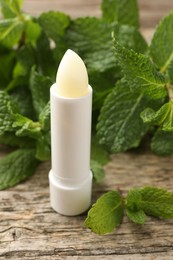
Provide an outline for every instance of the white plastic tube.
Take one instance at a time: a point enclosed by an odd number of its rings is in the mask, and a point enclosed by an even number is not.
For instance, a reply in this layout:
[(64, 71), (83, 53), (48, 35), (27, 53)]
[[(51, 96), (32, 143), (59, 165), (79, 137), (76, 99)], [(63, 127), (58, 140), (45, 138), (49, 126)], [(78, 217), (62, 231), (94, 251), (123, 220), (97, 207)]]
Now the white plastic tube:
[(88, 93), (84, 96), (73, 98), (64, 97), (57, 92), (57, 85), (55, 82), (50, 89), (51, 105), (51, 132), (52, 168), (49, 174), (50, 192), (50, 199), (52, 208), (61, 214), (71, 216), (80, 214), (87, 210), (90, 205), (91, 201), (92, 178), (92, 174), (90, 170), (90, 151), (91, 129), (92, 92), (92, 88), (88, 85)]

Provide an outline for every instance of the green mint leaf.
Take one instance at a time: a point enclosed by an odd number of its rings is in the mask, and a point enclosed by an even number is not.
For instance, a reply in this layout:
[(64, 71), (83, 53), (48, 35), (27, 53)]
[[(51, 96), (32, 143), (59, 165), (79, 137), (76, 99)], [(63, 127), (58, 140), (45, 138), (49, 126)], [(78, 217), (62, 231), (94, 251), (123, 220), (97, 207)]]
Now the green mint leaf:
[(16, 17), (16, 13), (14, 13), (11, 9), (11, 7), (10, 9), (6, 2), (6, 0), (0, 0), (0, 11), (2, 14), (4, 19), (14, 18)]
[(11, 153), (5, 157), (0, 160), (0, 190), (8, 188), (15, 185), (20, 182), (31, 176), (35, 171), (38, 164), (38, 161), (35, 159), (34, 154), (35, 156), (35, 151), (31, 149), (20, 149), (13, 152)]
[(145, 213), (143, 212), (145, 211), (139, 210), (135, 211), (131, 211), (131, 210), (127, 208), (126, 210), (126, 214), (129, 219), (133, 222), (137, 224), (141, 224), (141, 225), (145, 223), (146, 217)]
[(0, 44), (1, 44), (9, 48), (10, 48), (18, 44), (22, 34), (24, 26), (23, 22), (18, 18), (11, 18), (13, 19), (9, 19), (1, 20), (0, 23)]
[(96, 137), (92, 137), (91, 148), (91, 156), (92, 160), (97, 161), (101, 164), (99, 165), (104, 165), (108, 163), (109, 161), (109, 155), (105, 149), (99, 145), (99, 143)]
[(23, 137), (19, 136), (21, 137), (15, 135), (15, 132), (6, 132), (2, 135), (0, 135), (0, 144), (4, 144), (12, 147), (27, 148), (27, 149), (30, 148), (35, 148), (36, 144), (34, 139), (27, 137)]
[(9, 0), (6, 0), (6, 2), (11, 9), (11, 10), (17, 14), (20, 14), (21, 8), (23, 4), (23, 0), (11, 0), (13, 1)]
[(114, 152), (126, 151), (128, 149), (138, 146), (142, 138), (146, 133), (149, 127), (141, 121), (140, 114), (143, 110), (151, 101), (142, 94), (135, 93), (130, 91), (127, 82), (123, 81), (119, 81), (116, 86), (106, 99), (100, 113), (97, 128), (97, 135), (99, 139), (100, 144), (104, 145), (109, 151)]
[(15, 60), (15, 52), (13, 50), (7, 51), (2, 50), (2, 52), (0, 48), (0, 56), (1, 60), (0, 67), (0, 89), (5, 89), (8, 84), (10, 83), (12, 76), (13, 69)]
[(39, 116), (39, 121), (41, 125), (42, 131), (42, 135), (38, 138), (36, 148), (36, 157), (37, 159), (42, 161), (46, 160), (50, 160), (51, 152), (51, 147), (50, 130), (50, 102), (48, 102), (42, 111)]
[[(23, 71), (20, 67), (19, 71), (20, 69), (20, 73), (18, 70), (19, 74), (19, 76), (15, 77), (14, 75), (13, 76), (12, 80), (11, 80), (4, 90), (8, 92), (10, 92), (14, 90), (14, 88), (16, 92), (18, 87), (19, 90), (21, 86), (22, 87), (23, 87), (27, 85), (28, 85), (28, 79), (26, 75), (22, 75)], [(13, 71), (13, 75), (14, 74), (14, 69)], [(21, 72), (21, 76), (20, 74)]]
[(1, 8), (4, 18), (12, 18), (16, 16), (20, 15), (21, 12), (21, 8), (23, 4), (23, 0), (0, 0), (0, 4)]
[(125, 25), (116, 24), (113, 29), (113, 34), (117, 41), (123, 46), (129, 49), (133, 49), (135, 52), (140, 53), (144, 53), (147, 51), (148, 47), (147, 43), (137, 28), (131, 26)]
[(33, 120), (35, 120), (35, 112), (32, 105), (32, 99), (31, 94), (28, 88), (26, 87), (21, 87), (23, 86), (16, 87), (15, 85), (15, 90), (11, 91), (10, 94), (10, 95), (14, 101), (18, 106), (19, 110), (19, 113), (26, 117), (28, 117), (32, 119)]
[(39, 25), (34, 19), (30, 18), (31, 19), (27, 19), (25, 22), (25, 37), (26, 37), (25, 41), (30, 43), (35, 44), (35, 43), (41, 34), (41, 27)]
[(13, 110), (16, 109), (15, 106), (15, 104), (13, 104), (12, 100), (8, 94), (4, 91), (0, 91), (0, 105), (1, 103), (0, 110), (0, 135), (3, 135), (5, 132), (10, 131), (14, 131), (12, 125), (14, 121), (14, 119)]
[(114, 228), (121, 224), (123, 215), (123, 208), (122, 204), (123, 204), (121, 195), (116, 191), (110, 191), (100, 197), (97, 201), (88, 212), (88, 215), (85, 221), (85, 226), (89, 228), (94, 232), (98, 234), (105, 234), (113, 231)]
[(64, 13), (51, 11), (50, 12), (44, 13), (42, 13), (38, 19), (38, 22), (39, 24), (42, 28), (47, 37), (53, 40), (56, 45), (55, 52), (55, 57), (56, 61), (60, 61), (62, 57), (64, 52), (66, 51), (66, 47), (65, 43), (64, 38), (63, 39), (66, 30), (70, 23), (70, 17)]
[(38, 19), (38, 21), (43, 30), (49, 38), (50, 38), (56, 42), (58, 41), (58, 39), (64, 35), (65, 30), (68, 26), (70, 22), (70, 18), (66, 14), (59, 12), (49, 11), (51, 12), (43, 13), (42, 13)]
[(45, 34), (43, 32), (38, 39), (36, 45), (36, 50), (38, 65), (39, 69), (42, 73), (43, 75), (52, 77), (53, 78), (55, 77), (57, 70), (57, 61), (56, 63), (53, 57), (53, 52), (50, 46), (50, 44), (49, 40)]
[(39, 116), (39, 122), (41, 123), (42, 127), (43, 130), (46, 131), (50, 130), (50, 100), (43, 109)]
[(115, 63), (115, 58), (113, 54), (113, 47), (111, 37), (111, 33), (113, 29), (113, 24), (109, 24), (100, 19), (93, 17), (85, 17), (83, 18), (79, 18), (71, 22), (70, 26), (69, 26), (65, 35), (65, 40), (67, 48), (71, 48), (75, 51), (80, 55), (81, 55), (85, 62), (89, 71), (96, 71), (103, 72), (108, 69), (117, 67)]
[(172, 29), (173, 27), (173, 13), (172, 13), (167, 16), (163, 18), (157, 27), (150, 45), (150, 53), (152, 58), (158, 69), (162, 72), (168, 71), (168, 67), (170, 70), (172, 74), (173, 72), (173, 66), (172, 62), (173, 60), (173, 33)]
[(132, 211), (134, 211), (134, 212), (139, 210), (140, 209), (138, 205), (142, 198), (140, 193), (139, 189), (133, 189), (129, 191), (126, 198), (125, 203), (126, 208), (127, 208)]
[(139, 205), (141, 210), (142, 210), (148, 215), (152, 216), (166, 219), (171, 218), (173, 218), (173, 194), (172, 192), (168, 192), (167, 190), (155, 187), (146, 187), (139, 190), (142, 197), (142, 200)]
[(30, 88), (33, 101), (33, 105), (37, 115), (39, 116), (39, 115), (42, 111), (49, 100), (50, 93), (50, 88), (53, 82), (49, 77), (46, 77), (36, 72), (35, 68), (33, 68), (31, 73), (30, 84)]
[(105, 175), (103, 167), (98, 161), (92, 160), (90, 162), (91, 170), (93, 174), (93, 178), (95, 182), (100, 182), (104, 179)]
[(30, 119), (21, 115), (22, 114), (15, 114), (14, 117), (15, 120), (12, 126), (16, 131), (16, 135), (19, 136), (27, 136), (33, 138), (38, 139), (41, 134), (41, 124), (38, 122), (34, 122)]
[(50, 160), (51, 156), (51, 152), (50, 139), (50, 131), (46, 132), (48, 133), (43, 134), (38, 138), (36, 146), (36, 153), (35, 155), (36, 159), (40, 160), (41, 161), (45, 161)]
[(134, 51), (121, 46), (119, 43), (114, 40), (115, 52), (115, 56), (119, 62), (119, 63), (126, 78), (129, 83), (129, 85), (133, 91), (139, 91), (149, 96), (154, 99), (159, 99), (165, 96), (166, 96), (167, 93), (165, 87), (166, 82), (167, 84), (167, 79), (165, 78), (163, 74), (159, 73), (151, 62), (149, 58), (149, 57), (139, 53), (135, 53)]
[[(93, 103), (92, 110), (97, 112), (102, 106), (107, 95), (110, 93), (114, 86), (116, 81), (120, 79), (121, 77), (121, 71), (119, 67), (115, 67), (117, 68), (113, 68), (103, 71), (105, 72), (94, 71), (90, 71), (89, 74), (90, 83), (93, 88)], [(93, 125), (97, 122), (97, 118), (95, 121), (94, 118), (94, 113), (93, 116)]]
[(154, 110), (150, 108), (146, 108), (141, 114), (141, 116), (144, 122), (147, 123), (151, 123), (154, 125), (159, 125), (163, 131), (173, 131), (173, 101), (169, 101), (169, 102), (164, 104), (158, 111), (154, 111)]
[(26, 83), (28, 84), (31, 68), (36, 64), (35, 51), (31, 44), (26, 44), (20, 48), (17, 52), (17, 60), (13, 73), (14, 78), (17, 78), (23, 76), (23, 77), (26, 76), (25, 79), (26, 80), (25, 85)]
[(145, 222), (146, 216), (144, 212), (139, 208), (139, 204), (142, 198), (142, 197), (138, 189), (134, 189), (129, 191), (126, 198), (125, 203), (126, 214), (129, 219), (135, 223), (140, 224), (144, 224)]
[(130, 25), (135, 27), (139, 27), (139, 20), (138, 5), (136, 0), (102, 0), (102, 13), (103, 19), (104, 19), (108, 22), (112, 22), (116, 21), (120, 24), (125, 24)]
[(151, 150), (155, 153), (159, 155), (168, 155), (173, 154), (173, 131), (163, 131), (159, 129), (158, 129), (155, 133), (152, 139), (151, 144)]

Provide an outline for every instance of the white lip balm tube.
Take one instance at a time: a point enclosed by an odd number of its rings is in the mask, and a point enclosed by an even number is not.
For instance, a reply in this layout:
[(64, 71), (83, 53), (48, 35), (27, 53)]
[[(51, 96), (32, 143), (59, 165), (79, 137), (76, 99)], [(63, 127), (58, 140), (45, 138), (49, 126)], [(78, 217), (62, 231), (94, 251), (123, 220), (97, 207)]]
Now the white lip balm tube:
[(49, 173), (50, 195), (51, 207), (57, 212), (63, 215), (71, 216), (78, 215), (86, 211), (89, 207), (91, 202), (92, 180), (92, 174), (90, 170), (90, 153), (91, 131), (92, 94), (92, 89), (88, 84), (88, 76), (86, 68), (83, 61), (76, 53), (71, 50), (68, 50), (63, 57), (57, 72), (56, 83), (52, 85), (50, 90), (51, 110), (51, 138), (52, 168)]

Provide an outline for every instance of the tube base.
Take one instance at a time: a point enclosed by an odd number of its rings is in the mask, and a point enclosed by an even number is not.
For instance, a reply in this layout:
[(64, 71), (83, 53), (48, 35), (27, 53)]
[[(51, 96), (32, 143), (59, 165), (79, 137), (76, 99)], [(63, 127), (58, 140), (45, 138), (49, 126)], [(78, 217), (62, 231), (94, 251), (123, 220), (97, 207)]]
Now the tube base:
[(51, 206), (55, 211), (63, 215), (70, 216), (80, 215), (82, 213), (86, 211), (89, 207), (91, 203), (92, 181), (92, 174), (90, 171), (89, 177), (83, 182), (80, 185), (76, 186), (68, 186), (64, 185), (56, 179), (54, 175), (52, 169), (49, 173), (50, 198)]

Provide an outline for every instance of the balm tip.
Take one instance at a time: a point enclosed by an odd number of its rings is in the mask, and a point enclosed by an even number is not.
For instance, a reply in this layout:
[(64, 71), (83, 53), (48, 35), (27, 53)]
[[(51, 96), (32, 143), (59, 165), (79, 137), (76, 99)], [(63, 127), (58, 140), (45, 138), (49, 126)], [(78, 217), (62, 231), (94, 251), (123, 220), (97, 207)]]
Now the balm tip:
[(87, 95), (88, 91), (88, 76), (86, 68), (84, 63), (80, 56), (70, 49), (68, 49), (64, 55), (61, 61), (57, 72), (56, 81), (58, 94), (65, 97), (76, 98)]

